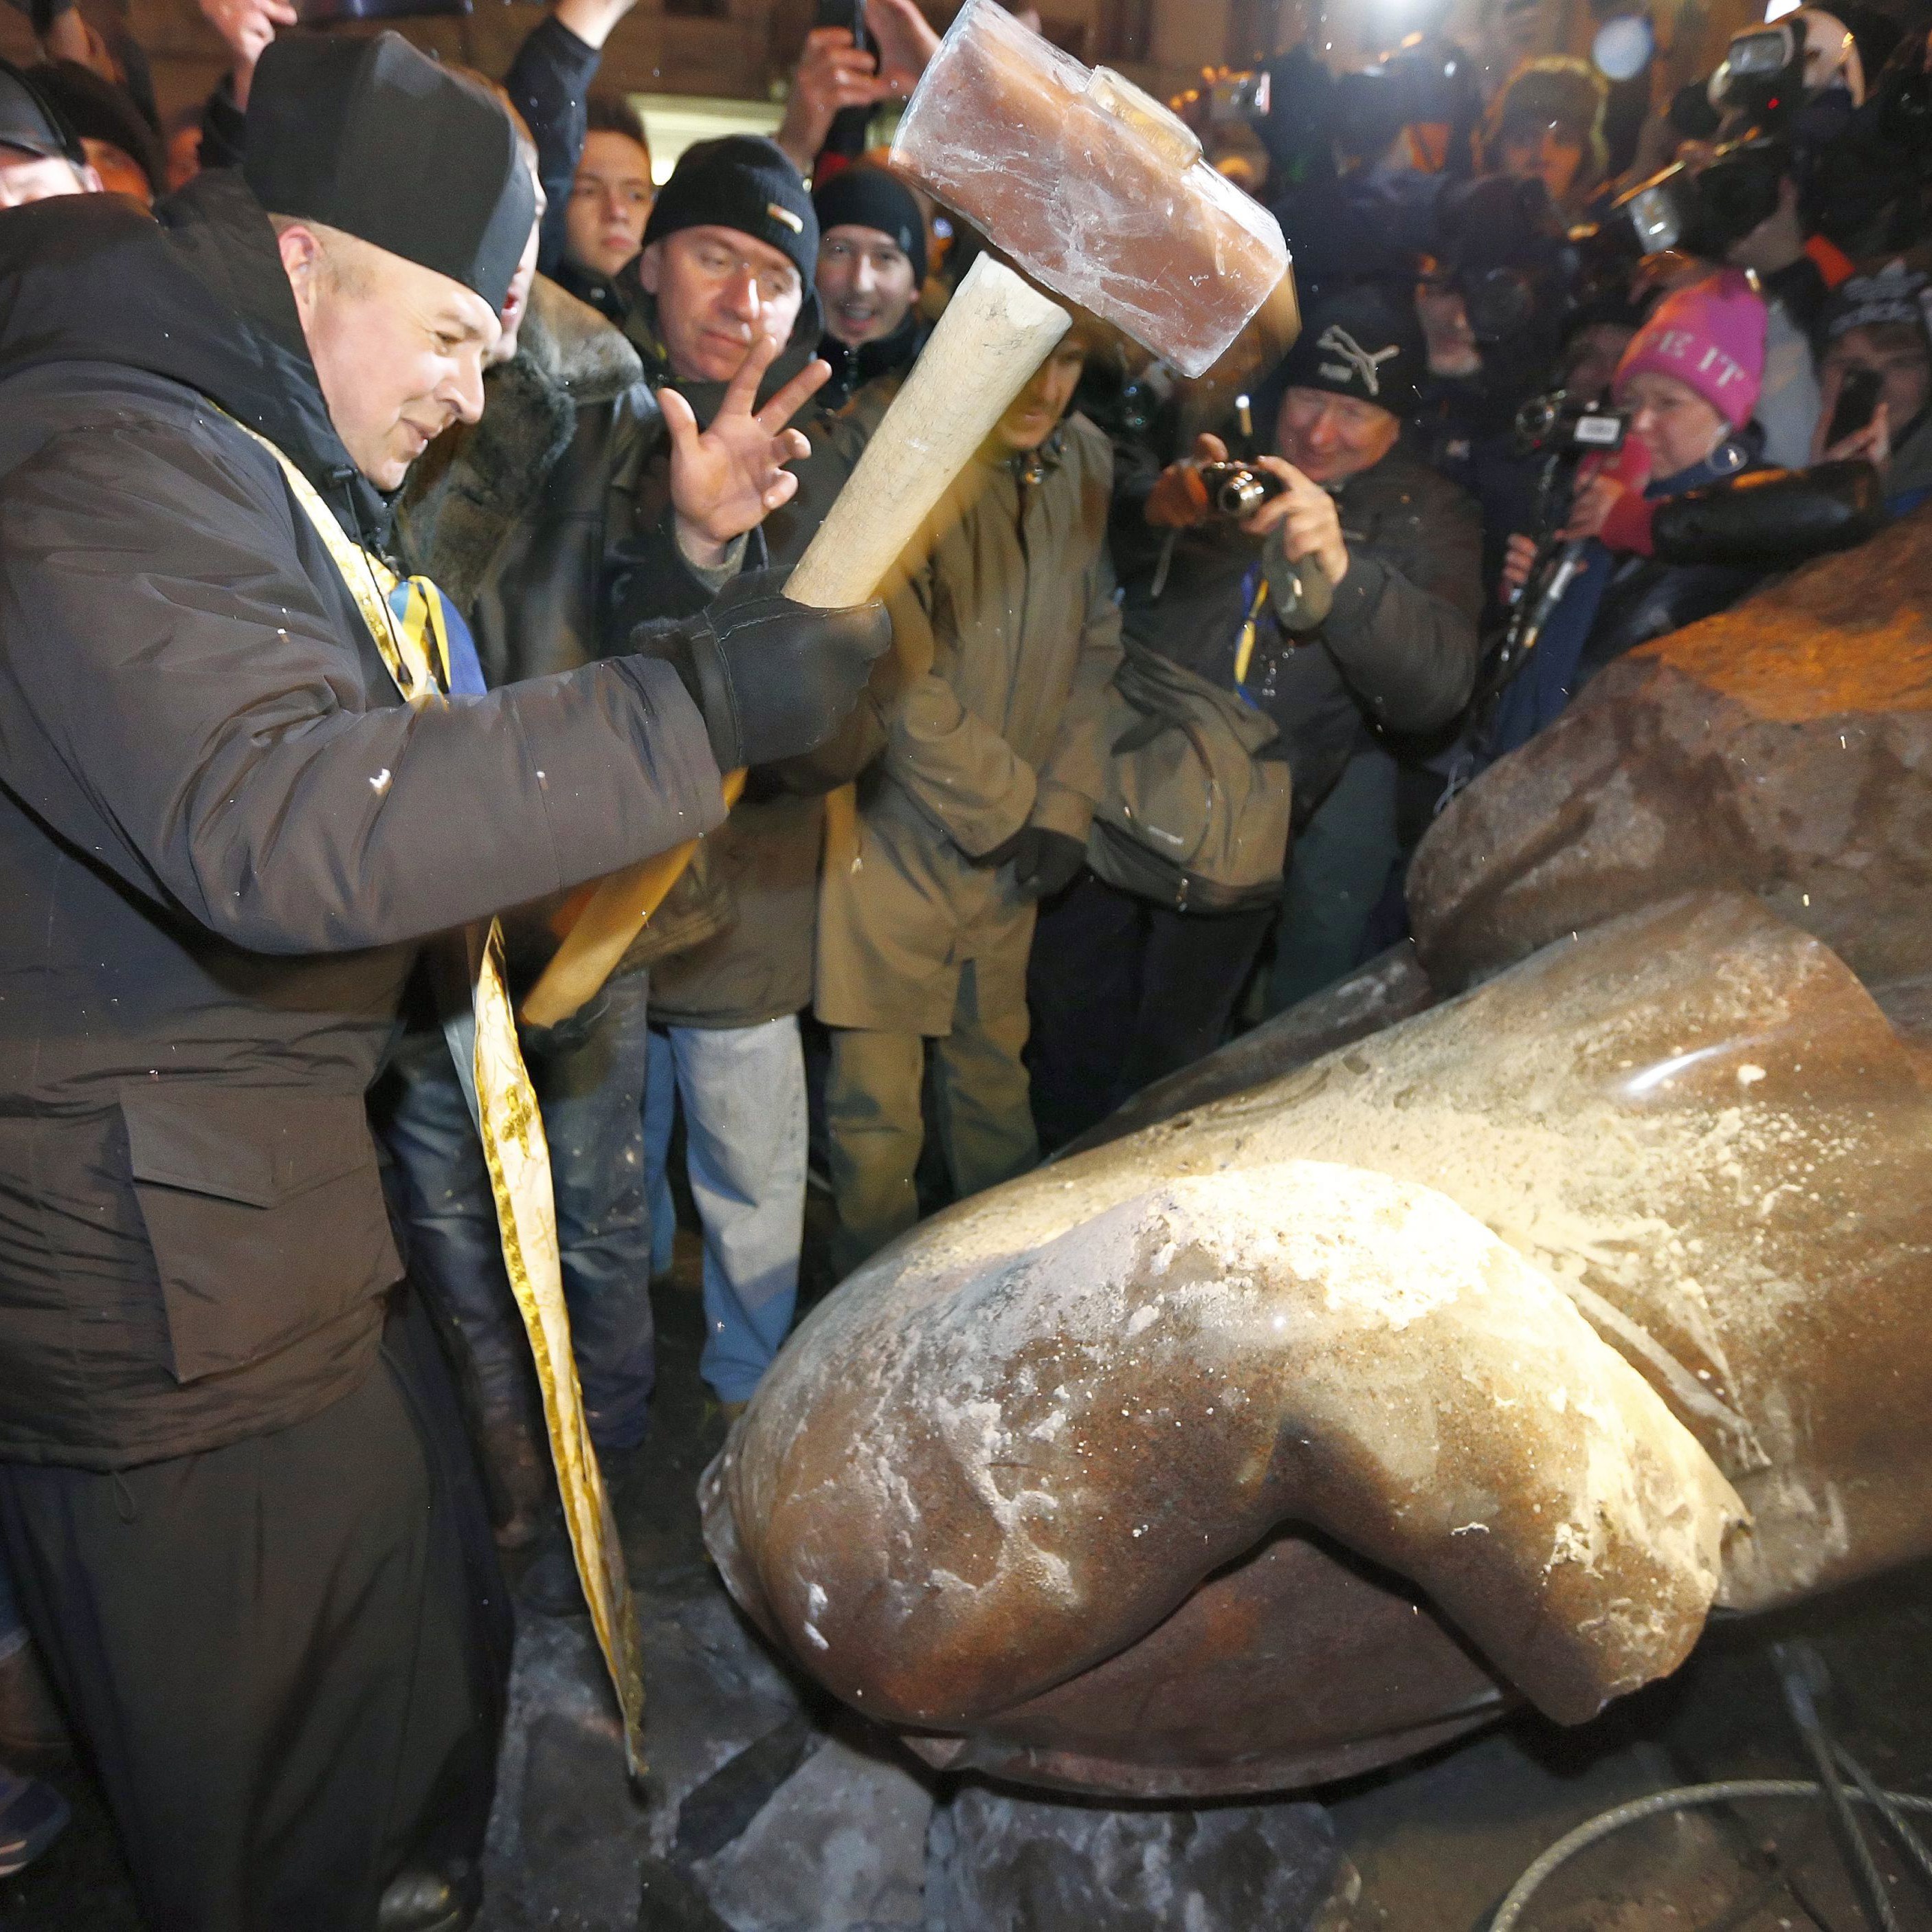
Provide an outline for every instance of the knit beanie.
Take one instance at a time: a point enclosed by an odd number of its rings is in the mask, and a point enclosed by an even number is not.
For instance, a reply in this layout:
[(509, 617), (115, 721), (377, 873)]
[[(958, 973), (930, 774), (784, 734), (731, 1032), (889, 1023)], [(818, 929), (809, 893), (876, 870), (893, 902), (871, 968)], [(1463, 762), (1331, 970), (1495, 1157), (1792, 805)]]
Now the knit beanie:
[(645, 248), (682, 230), (713, 226), (744, 233), (779, 250), (794, 261), (807, 290), (813, 286), (819, 245), (819, 222), (801, 176), (783, 151), (768, 139), (733, 134), (687, 148), (655, 201), (642, 240)]
[(1904, 324), (1915, 327), (1932, 344), (1932, 274), (1910, 266), (1903, 258), (1893, 258), (1882, 266), (1851, 276), (1832, 291), (1821, 310), (1814, 334), (1814, 349), (1820, 356), (1840, 336), (1860, 328)]
[(264, 51), (256, 72), (247, 110), (242, 176), (265, 211), (331, 226), (454, 280), (477, 293), (499, 314), (536, 219), (535, 190), (508, 113), (483, 88), (443, 68), (391, 31), (366, 39), (322, 35), (278, 38)]
[(1399, 299), (1376, 283), (1346, 286), (1323, 296), (1305, 319), (1302, 332), (1270, 386), (1318, 389), (1372, 403), (1401, 417), (1415, 406), (1418, 379), (1425, 365), (1426, 350), (1412, 302)]
[(1654, 372), (1675, 377), (1698, 394), (1736, 428), (1748, 423), (1759, 400), (1764, 370), (1767, 322), (1766, 307), (1742, 270), (1727, 268), (1694, 284), (1678, 289), (1666, 297), (1630, 345), (1619, 363), (1612, 393), (1620, 403), (1629, 381), (1640, 373)]
[(922, 213), (912, 192), (884, 168), (861, 161), (833, 172), (816, 184), (812, 196), (821, 235), (836, 227), (850, 225), (886, 234), (910, 259), (916, 286), (924, 284), (928, 269), (926, 228)]

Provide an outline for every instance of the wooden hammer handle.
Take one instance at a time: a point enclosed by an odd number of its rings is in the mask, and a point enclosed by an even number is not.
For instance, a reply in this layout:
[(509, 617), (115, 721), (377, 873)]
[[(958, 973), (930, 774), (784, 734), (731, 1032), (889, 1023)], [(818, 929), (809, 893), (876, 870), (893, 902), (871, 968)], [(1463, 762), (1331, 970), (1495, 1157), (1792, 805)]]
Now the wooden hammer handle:
[[(1072, 318), (1004, 266), (982, 254), (968, 274), (785, 587), (790, 599), (819, 609), (843, 608), (869, 599), (926, 519), (1068, 328)], [(688, 865), (696, 844), (691, 841), (603, 879), (524, 1003), (520, 1017), (534, 1024), (552, 1026), (574, 1014), (597, 992)], [(724, 781), (728, 809), (742, 791), (745, 774), (738, 771)]]

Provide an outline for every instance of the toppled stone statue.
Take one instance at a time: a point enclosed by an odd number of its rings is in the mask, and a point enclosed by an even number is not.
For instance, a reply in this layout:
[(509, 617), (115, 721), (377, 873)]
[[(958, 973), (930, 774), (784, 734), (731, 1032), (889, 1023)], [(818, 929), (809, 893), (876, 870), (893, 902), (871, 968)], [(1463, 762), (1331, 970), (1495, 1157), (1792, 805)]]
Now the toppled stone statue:
[[(1290, 1789), (1396, 1759), (1482, 1723), (1517, 1697), (1572, 1722), (1682, 1661), (1713, 1607), (1758, 1610), (1932, 1550), (1932, 1346), (1921, 1318), (1932, 1260), (1932, 1102), (1907, 988), (1932, 972), (1932, 644), (1922, 598), (1874, 596), (1868, 547), (1605, 673), (1556, 728), (1620, 748), (1603, 771), (1573, 754), (1567, 776), (1533, 745), (1493, 769), (1445, 814), (1417, 860), (1418, 946), (1363, 998), (1333, 1000), (1322, 1022), (1239, 1045), (1238, 1090), (1216, 1092), (1214, 1063), (1180, 1077), (1171, 1118), (1148, 1096), (1138, 1128), (939, 1216), (850, 1278), (790, 1344), (704, 1484), (708, 1540), (734, 1594), (818, 1679), (938, 1763), (1040, 1784), (1158, 1798)], [(1928, 572), (1932, 519), (1886, 536), (1892, 585)], [(1858, 910), (1852, 874), (1896, 886)], [(1823, 634), (1822, 612), (1861, 613)]]

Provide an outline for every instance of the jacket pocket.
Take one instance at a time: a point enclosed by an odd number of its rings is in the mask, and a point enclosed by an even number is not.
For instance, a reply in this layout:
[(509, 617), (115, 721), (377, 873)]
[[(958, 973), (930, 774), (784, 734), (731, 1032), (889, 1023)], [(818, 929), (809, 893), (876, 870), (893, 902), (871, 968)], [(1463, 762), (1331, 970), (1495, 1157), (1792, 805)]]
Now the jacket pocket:
[(120, 1096), (134, 1183), (158, 1270), (176, 1379), (184, 1384), (268, 1358), (388, 1287), (401, 1276), (362, 1096), (196, 1085), (128, 1086)]

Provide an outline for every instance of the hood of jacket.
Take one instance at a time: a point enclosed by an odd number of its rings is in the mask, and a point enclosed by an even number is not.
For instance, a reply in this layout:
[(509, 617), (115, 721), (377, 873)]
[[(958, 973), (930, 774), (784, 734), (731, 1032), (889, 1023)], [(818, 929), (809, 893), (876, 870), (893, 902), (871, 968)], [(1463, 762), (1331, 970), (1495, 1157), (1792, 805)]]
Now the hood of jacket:
[[(700, 427), (708, 425), (720, 406), (728, 385), (722, 382), (685, 380), (675, 376), (658, 330), (656, 297), (641, 287), (634, 260), (621, 272), (618, 281), (627, 304), (621, 326), (642, 359), (645, 379), (653, 388), (674, 387), (690, 403)], [(760, 390), (760, 403), (801, 371), (815, 356), (822, 329), (821, 310), (815, 291), (808, 290), (797, 320), (785, 346), (766, 374)]]
[(387, 542), (388, 500), (356, 469), (331, 420), (267, 217), (236, 172), (215, 170), (161, 203), (152, 219), (115, 196), (64, 197), (10, 212), (0, 221), (0, 382), (27, 370), (63, 363), (122, 365), (181, 383), (271, 441), (298, 466), (351, 531), (368, 544)]

